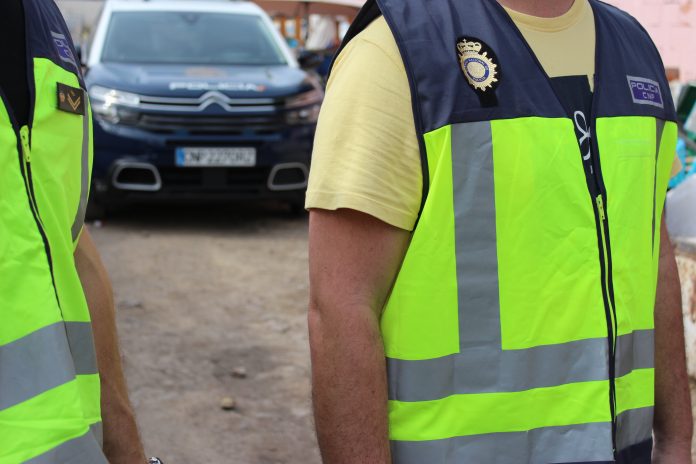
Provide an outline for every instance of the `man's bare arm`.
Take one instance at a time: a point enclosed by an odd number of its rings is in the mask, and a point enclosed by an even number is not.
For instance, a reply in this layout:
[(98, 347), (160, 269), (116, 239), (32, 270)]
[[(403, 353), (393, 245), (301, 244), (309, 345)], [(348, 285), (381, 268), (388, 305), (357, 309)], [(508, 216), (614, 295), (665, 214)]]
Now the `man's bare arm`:
[(134, 413), (128, 398), (128, 392), (122, 366), (115, 320), (115, 312), (112, 289), (109, 278), (90, 235), (86, 229), (82, 233), (75, 255), (76, 266), (86, 295), (92, 321), (99, 369), (101, 380), (101, 401), (104, 432), (104, 450), (107, 458), (111, 464), (128, 464), (145, 463), (146, 459), (138, 432)]
[(680, 283), (673, 249), (663, 220), (659, 276), (655, 312), (655, 335), (656, 341), (655, 370), (655, 412), (654, 429), (655, 443), (654, 464), (691, 464), (692, 413), (688, 379), (686, 369), (683, 320), (682, 316)]
[(310, 295), (309, 324), (312, 365), (313, 398), (317, 433), (324, 464), (387, 464), (391, 462), (388, 435), (386, 366), (379, 322), (382, 309), (402, 261), (410, 236), (409, 232), (395, 228), (366, 214), (346, 209), (335, 211), (312, 210), (310, 214)]

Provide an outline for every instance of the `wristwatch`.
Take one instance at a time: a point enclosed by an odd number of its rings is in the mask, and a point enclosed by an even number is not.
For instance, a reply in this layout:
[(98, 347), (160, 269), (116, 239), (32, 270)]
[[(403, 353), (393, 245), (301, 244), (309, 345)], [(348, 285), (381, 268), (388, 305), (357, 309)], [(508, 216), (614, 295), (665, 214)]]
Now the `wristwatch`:
[(159, 458), (155, 457), (151, 457), (148, 461), (148, 464), (164, 464)]

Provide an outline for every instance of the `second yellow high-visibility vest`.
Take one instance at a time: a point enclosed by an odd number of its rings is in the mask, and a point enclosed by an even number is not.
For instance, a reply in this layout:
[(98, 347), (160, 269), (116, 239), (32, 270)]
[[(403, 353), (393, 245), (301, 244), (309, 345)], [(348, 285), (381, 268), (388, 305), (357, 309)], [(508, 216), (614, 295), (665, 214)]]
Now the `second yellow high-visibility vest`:
[(101, 445), (100, 385), (88, 308), (73, 256), (82, 229), (89, 187), (92, 158), (91, 110), (68, 30), (54, 2), (50, 0), (25, 0), (29, 87), (32, 101), (30, 123), (20, 128), (4, 98), (0, 101), (0, 464), (107, 464)]

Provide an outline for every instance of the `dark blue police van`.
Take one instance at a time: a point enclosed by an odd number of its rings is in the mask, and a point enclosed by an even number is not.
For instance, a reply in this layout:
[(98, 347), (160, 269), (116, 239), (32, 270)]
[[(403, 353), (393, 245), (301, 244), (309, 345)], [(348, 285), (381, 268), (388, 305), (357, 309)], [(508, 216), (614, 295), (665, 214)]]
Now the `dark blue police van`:
[(92, 212), (129, 200), (221, 200), (276, 199), (288, 202), (295, 210), (301, 209), (308, 176), (312, 144), (323, 93), (319, 79), (302, 68), (266, 14), (253, 3), (241, 1), (121, 1), (106, 2), (94, 37), (86, 79), (94, 116), (94, 157), (92, 195)]

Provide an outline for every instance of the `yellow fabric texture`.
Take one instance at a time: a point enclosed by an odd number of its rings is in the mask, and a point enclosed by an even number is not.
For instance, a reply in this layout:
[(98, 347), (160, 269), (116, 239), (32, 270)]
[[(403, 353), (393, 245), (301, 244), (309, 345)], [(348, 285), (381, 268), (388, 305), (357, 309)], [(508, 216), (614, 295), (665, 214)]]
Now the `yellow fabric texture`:
[(459, 352), (458, 295), (455, 226), (453, 190), (451, 144), (451, 126), (446, 126), (425, 135), (432, 188), (426, 202), (419, 227), (414, 233), (409, 249), (406, 255), (398, 278), (387, 302), (381, 320), (381, 327), (386, 357), (413, 360), (438, 358)]
[(616, 379), (616, 395), (617, 401), (616, 414), (618, 415), (629, 410), (650, 407), (654, 406), (654, 399), (655, 371), (652, 369), (637, 369), (628, 374)]
[[(653, 245), (659, 238), (661, 206), (664, 202), (668, 173), (673, 157), (672, 150), (676, 143), (676, 124), (670, 122), (665, 124), (663, 130), (659, 132), (662, 138), (657, 140), (656, 119), (647, 117), (601, 118), (597, 121), (597, 136), (600, 141), (605, 141), (603, 148), (602, 171), (605, 184), (611, 194), (608, 209), (610, 233), (612, 239), (613, 281), (616, 298), (619, 336), (634, 331), (654, 328), (653, 311), (655, 300), (657, 269), (659, 262), (659, 248), (654, 249)], [(626, 179), (631, 179), (632, 188), (625, 188)], [(655, 150), (659, 147), (659, 159), (655, 159)]]
[[(523, 432), (539, 428), (563, 426), (586, 423), (611, 422), (611, 417), (606, 402), (608, 382), (604, 380), (568, 384), (516, 392), (498, 392), (455, 395), (432, 401), (409, 402), (389, 401), (390, 428), (389, 432), (391, 440), (408, 441), (419, 441), (440, 440), (455, 437), (505, 432)], [(638, 394), (638, 398), (632, 398), (623, 405), (627, 409), (635, 403), (649, 402)], [(633, 377), (625, 379), (630, 382)]]
[[(587, 193), (587, 186), (576, 140), (568, 135), (574, 133), (573, 123), (569, 119), (521, 118), (492, 121), (493, 159), (495, 170), (495, 187), (501, 322), (502, 350), (514, 350), (607, 336), (599, 266), (597, 262), (597, 237), (592, 200)], [(578, 153), (578, 163), (566, 163), (568, 153)], [(555, 227), (549, 230), (547, 217), (553, 217)]]
[[(74, 247), (71, 230), (79, 206), (82, 172), (83, 116), (55, 110), (58, 105), (56, 89), (58, 82), (75, 88), (80, 86), (76, 75), (42, 58), (35, 58), (36, 89), (45, 89), (36, 93), (36, 105), (33, 123), (31, 157), (35, 181), (34, 188), (40, 214), (51, 248), (56, 287), (65, 321), (90, 322), (90, 317), (86, 300), (73, 258)], [(63, 154), (62, 163), (55, 163), (55, 153)], [(76, 134), (67, 138), (66, 134)]]
[[(318, 125), (306, 202), (306, 207), (331, 210), (349, 208), (364, 212), (402, 229), (412, 230), (420, 208), (422, 192), (422, 173), (408, 80), (396, 42), (385, 20), (380, 17), (352, 40), (338, 57), (329, 82)], [(594, 73), (594, 19), (588, 0), (578, 0), (566, 15), (555, 18), (538, 18), (511, 12), (513, 18), (549, 75), (555, 77), (586, 74), (590, 78)]]
[[(6, 109), (0, 103), (0, 152), (7, 156), (0, 156), (0, 183), (4, 197), (0, 204), (0, 238), (0, 255), (7, 257), (16, 256), (22, 259), (0, 259), (0, 288), (2, 315), (4, 321), (12, 321), (12, 323), (0, 323), (0, 346), (11, 343), (39, 329), (60, 321), (62, 317), (56, 301), (53, 285), (42, 239), (31, 212), (27, 198), (25, 183), (18, 166), (18, 157), (17, 140)], [(27, 263), (33, 263), (31, 269), (27, 269)], [(14, 304), (8, 305), (11, 300)]]
[[(5, 323), (0, 323), (0, 347), (16, 341), (40, 329), (61, 321), (90, 322), (90, 316), (86, 300), (75, 265), (71, 228), (78, 209), (81, 187), (84, 116), (58, 111), (57, 82), (79, 88), (78, 76), (43, 58), (35, 58), (34, 63), (36, 98), (30, 147), (24, 150), (31, 160), (32, 182), (41, 223), (50, 245), (55, 290), (42, 238), (29, 206), (25, 182), (18, 165), (19, 155), (16, 136), (5, 107), (0, 101), (0, 173), (0, 185), (6, 198), (0, 202), (0, 234), (3, 238), (0, 250), (8, 259), (0, 260), (0, 306)], [(86, 433), (91, 425), (101, 421), (100, 398), (100, 380), (98, 374), (76, 375), (73, 380), (40, 393), (29, 399), (0, 411), (0, 464), (24, 462)], [(20, 132), (27, 134), (29, 128), (23, 127)]]
[[(502, 200), (495, 210), (496, 222), (502, 350), (517, 350), (556, 345), (584, 339), (605, 339), (607, 332), (597, 256), (597, 235), (592, 200), (589, 196), (581, 163), (565, 163), (569, 155), (579, 156), (572, 120), (532, 117), (491, 121), (495, 198)], [(671, 156), (676, 140), (676, 125), (670, 122), (657, 126), (654, 118), (630, 116), (598, 119), (598, 139), (605, 158), (603, 165), (609, 196), (618, 200), (608, 204), (612, 235), (621, 237), (613, 249), (617, 309), (619, 334), (651, 328), (657, 260), (651, 241), (660, 238), (657, 230), (651, 235), (652, 225), (659, 223)], [(452, 125), (425, 134), (432, 188), (381, 321), (386, 357), (411, 360), (440, 358), (458, 352), (458, 298), (453, 208)], [(608, 381), (569, 381), (565, 384), (519, 391), (456, 394), (431, 401), (389, 401), (390, 438), (399, 441), (424, 441), (493, 433), (526, 431), (540, 428), (611, 421), (606, 401)], [(617, 413), (654, 406), (654, 369), (636, 369), (616, 380)], [(556, 227), (549, 228), (547, 215), (555, 218)], [(636, 186), (646, 195), (635, 197)], [(638, 262), (641, 272), (630, 270)], [(658, 160), (655, 156), (655, 148), (661, 146)], [(638, 297), (627, 300), (620, 293)]]
[[(415, 441), (438, 440), (461, 436), (496, 433), (504, 429), (508, 431), (525, 431), (537, 428), (570, 425), (574, 424), (612, 421), (604, 399), (608, 388), (607, 381), (591, 381), (515, 392), (456, 395), (433, 401), (411, 402), (390, 401), (388, 406), (391, 420), (390, 436), (392, 440)], [(654, 406), (654, 369), (639, 369), (616, 379), (617, 399), (617, 415), (629, 410)], [(567, 398), (575, 398), (571, 403)]]
[(100, 400), (100, 377), (96, 375), (81, 375), (69, 382), (51, 389), (16, 406), (0, 411), (0, 428), (3, 432), (0, 436), (0, 464), (20, 463), (40, 455), (62, 444), (85, 434), (91, 425), (101, 421)]

